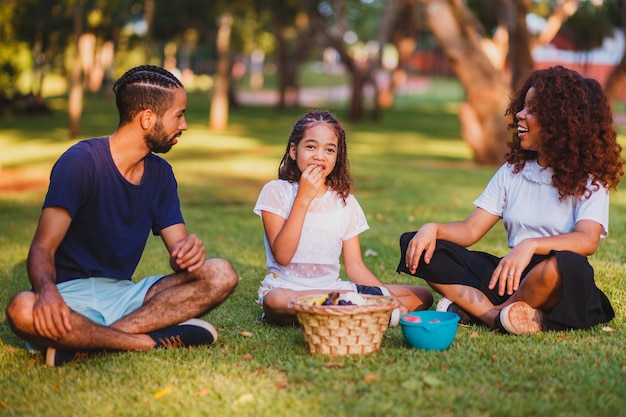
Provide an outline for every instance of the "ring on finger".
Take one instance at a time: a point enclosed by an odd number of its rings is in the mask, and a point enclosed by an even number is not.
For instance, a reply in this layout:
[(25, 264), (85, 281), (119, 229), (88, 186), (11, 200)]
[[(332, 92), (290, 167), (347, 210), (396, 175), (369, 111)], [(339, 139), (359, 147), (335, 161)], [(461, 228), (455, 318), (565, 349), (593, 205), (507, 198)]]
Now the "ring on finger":
[(508, 276), (512, 276), (515, 274), (512, 272), (508, 272), (507, 274)]

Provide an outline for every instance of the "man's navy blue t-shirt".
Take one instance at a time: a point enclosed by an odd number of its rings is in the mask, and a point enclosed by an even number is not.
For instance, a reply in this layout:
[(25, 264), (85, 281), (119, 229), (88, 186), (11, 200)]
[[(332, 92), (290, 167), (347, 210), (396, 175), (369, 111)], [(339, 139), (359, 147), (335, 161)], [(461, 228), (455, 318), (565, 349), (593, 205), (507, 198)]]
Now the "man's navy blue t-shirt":
[(81, 141), (70, 148), (57, 160), (51, 172), (50, 184), (43, 207), (56, 206), (66, 208), (72, 218), (68, 232), (58, 248), (55, 259), (57, 278), (57, 284), (74, 279), (92, 277), (104, 277), (125, 280), (131, 279), (143, 252), (151, 229), (155, 235), (166, 227), (183, 222), (177, 190), (177, 185), (171, 166), (163, 159), (151, 153), (145, 159), (144, 173), (140, 185), (132, 184), (123, 177), (115, 165), (110, 152), (109, 137)]

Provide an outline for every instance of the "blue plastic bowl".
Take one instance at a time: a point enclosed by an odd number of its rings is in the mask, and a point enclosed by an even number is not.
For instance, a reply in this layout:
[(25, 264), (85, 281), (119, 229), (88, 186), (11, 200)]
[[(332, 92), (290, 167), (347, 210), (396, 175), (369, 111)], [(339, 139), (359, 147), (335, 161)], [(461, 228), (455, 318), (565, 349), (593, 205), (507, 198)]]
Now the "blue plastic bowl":
[(459, 316), (455, 313), (426, 310), (408, 313), (400, 317), (400, 324), (404, 336), (408, 344), (412, 347), (427, 350), (443, 350), (448, 348), (454, 340), (458, 328)]

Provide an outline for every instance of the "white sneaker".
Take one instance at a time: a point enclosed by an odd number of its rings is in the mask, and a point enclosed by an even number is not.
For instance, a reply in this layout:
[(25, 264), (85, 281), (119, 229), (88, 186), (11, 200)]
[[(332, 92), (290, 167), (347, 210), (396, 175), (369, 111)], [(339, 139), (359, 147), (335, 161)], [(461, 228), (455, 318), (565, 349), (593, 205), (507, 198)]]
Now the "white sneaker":
[(436, 311), (444, 312), (448, 311), (449, 306), (454, 303), (449, 299), (443, 296), (438, 302), (436, 306)]
[(397, 327), (399, 324), (400, 314), (400, 310), (399, 308), (395, 308), (392, 312), (389, 324), (389, 326), (393, 327)]
[(466, 325), (481, 325), (482, 323), (480, 320), (472, 316), (456, 304), (449, 299), (444, 297), (439, 300), (436, 307), (436, 311), (447, 312), (453, 312), (459, 316), (459, 324)]

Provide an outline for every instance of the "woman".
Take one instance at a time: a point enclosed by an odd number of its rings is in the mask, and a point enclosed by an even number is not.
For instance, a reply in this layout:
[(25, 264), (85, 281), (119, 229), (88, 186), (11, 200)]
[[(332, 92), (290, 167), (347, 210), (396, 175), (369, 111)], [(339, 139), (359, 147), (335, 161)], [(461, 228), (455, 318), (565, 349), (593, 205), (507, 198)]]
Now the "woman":
[[(594, 271), (586, 259), (596, 251), (600, 238), (608, 235), (609, 189), (616, 188), (623, 171), (620, 146), (617, 142), (609, 103), (596, 80), (584, 78), (574, 71), (559, 66), (533, 72), (513, 94), (506, 114), (511, 117), (512, 140), (506, 160), (474, 203), (478, 207), (462, 222), (425, 224), (418, 232), (406, 233), (401, 237), (401, 258), (398, 271), (424, 278), (432, 288), (444, 295), (437, 309), (457, 312), (465, 322), (478, 319), (492, 328), (508, 333), (526, 334), (548, 329), (571, 329), (586, 328), (611, 320), (614, 312), (608, 299), (594, 284)], [(470, 251), (465, 248), (477, 242), (499, 221), (503, 220), (508, 236), (509, 253), (501, 258), (482, 252)]]

